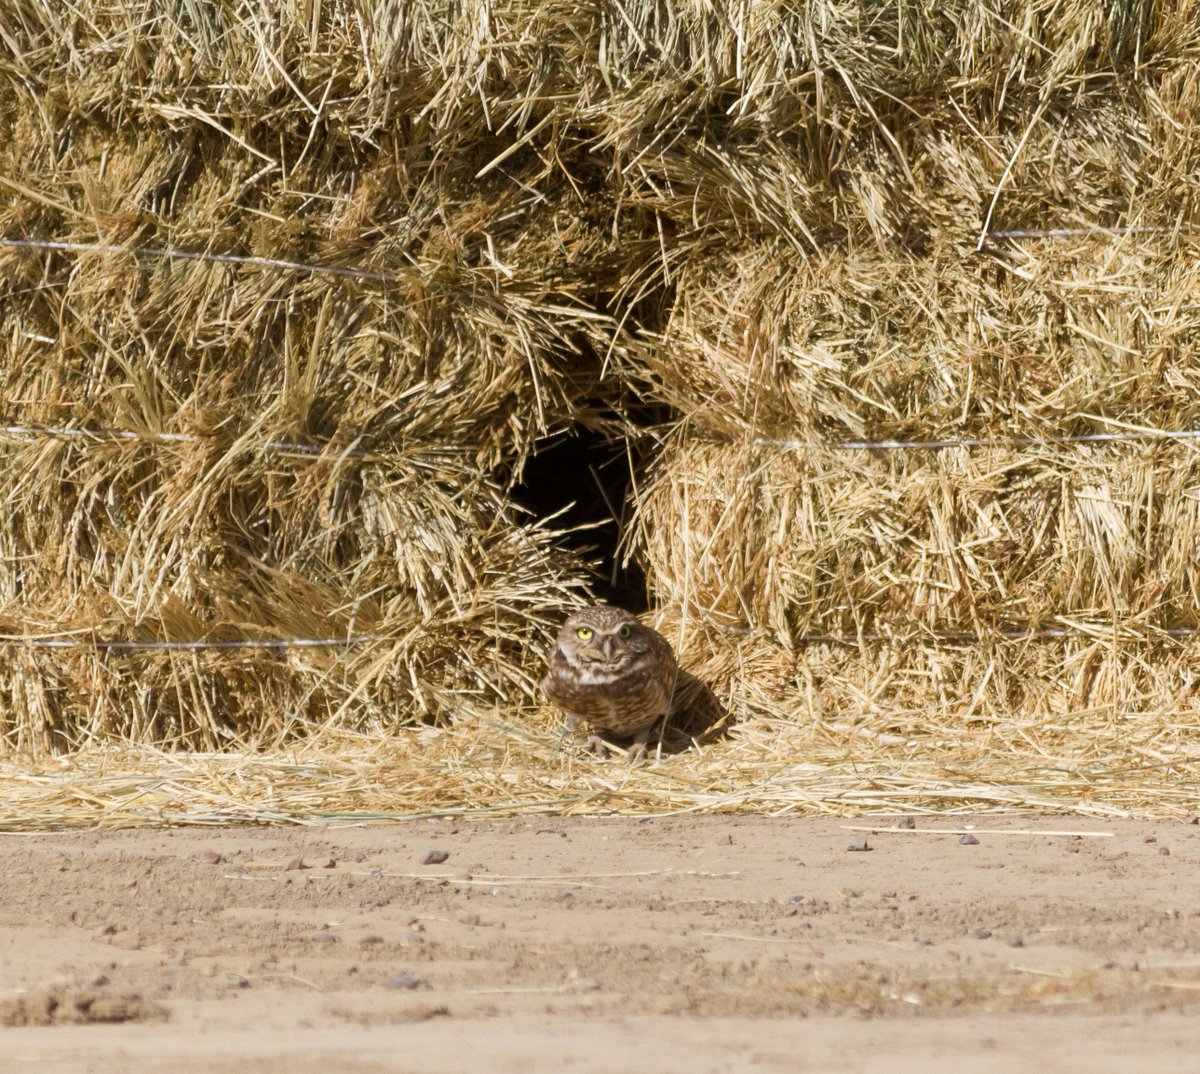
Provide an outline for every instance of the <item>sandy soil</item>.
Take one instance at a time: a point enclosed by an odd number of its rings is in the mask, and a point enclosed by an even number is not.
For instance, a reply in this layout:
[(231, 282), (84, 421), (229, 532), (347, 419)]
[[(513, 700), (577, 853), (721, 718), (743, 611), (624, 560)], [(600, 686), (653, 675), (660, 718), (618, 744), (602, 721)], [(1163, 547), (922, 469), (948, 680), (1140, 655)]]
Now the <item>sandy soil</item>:
[[(0, 1065), (5, 1071), (348, 1072), (713, 1071), (927, 1071), (936, 1063), (958, 1071), (1192, 1071), (1200, 1038), (1200, 827), (1183, 821), (1104, 821), (979, 817), (973, 846), (948, 836), (897, 831), (867, 836), (871, 851), (847, 850), (861, 835), (835, 820), (701, 817), (442, 821), (352, 828), (239, 829), (0, 835)], [(991, 834), (998, 828), (1111, 832), (1112, 838)], [(442, 864), (421, 864), (430, 848), (449, 852)]]

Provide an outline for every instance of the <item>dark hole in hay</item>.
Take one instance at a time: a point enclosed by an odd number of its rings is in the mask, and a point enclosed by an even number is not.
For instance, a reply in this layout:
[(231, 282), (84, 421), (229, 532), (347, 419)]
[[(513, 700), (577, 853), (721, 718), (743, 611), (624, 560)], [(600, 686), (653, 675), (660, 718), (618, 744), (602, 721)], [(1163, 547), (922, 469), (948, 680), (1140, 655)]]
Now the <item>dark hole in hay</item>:
[[(643, 449), (636, 443), (578, 423), (567, 433), (548, 439), (543, 447), (530, 456), (512, 493), (515, 500), (539, 519), (550, 519), (552, 527), (569, 531), (562, 541), (595, 566), (594, 589), (598, 598), (641, 614), (651, 606), (645, 574), (637, 562), (626, 562), (621, 552), (621, 538), (630, 516), (634, 473)], [(659, 416), (646, 407), (646, 427)]]

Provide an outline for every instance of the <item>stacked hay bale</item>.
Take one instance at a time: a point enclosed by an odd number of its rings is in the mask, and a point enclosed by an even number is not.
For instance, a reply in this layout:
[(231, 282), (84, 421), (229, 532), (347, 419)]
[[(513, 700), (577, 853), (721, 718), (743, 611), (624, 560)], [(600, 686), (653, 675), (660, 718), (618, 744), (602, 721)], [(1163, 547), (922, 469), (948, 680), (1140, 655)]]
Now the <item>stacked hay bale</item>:
[[(475, 711), (530, 695), (536, 673), (526, 654), (586, 588), (584, 565), (510, 502), (503, 487), (541, 436), (584, 418), (599, 376), (580, 356), (608, 348), (612, 320), (596, 312), (574, 263), (599, 264), (608, 245), (544, 155), (559, 75), (541, 62), (571, 26), (546, 7), (536, 35), (476, 39), (472, 23), (414, 10), (392, 27), (335, 6), (308, 19), (211, 4), (147, 23), (137, 5), (90, 5), (64, 28), (50, 10), (19, 5), (0, 16), (8, 57), (2, 108), (0, 234), (104, 249), (4, 250), (0, 377), (0, 635), (0, 734), (17, 745), (62, 747), (107, 734), (200, 747), (334, 726), (380, 729), (417, 717)], [(250, 264), (136, 255), (131, 247), (235, 253)], [(316, 272), (254, 262), (254, 258), (319, 265)]]
[[(678, 31), (670, 63), (703, 77), (714, 98), (700, 117), (662, 95), (645, 109), (660, 130), (622, 129), (638, 167), (628, 183), (675, 240), (657, 270), (675, 289), (665, 323), (627, 353), (628, 370), (682, 417), (642, 486), (630, 546), (699, 662), (732, 669), (731, 650), (773, 666), (773, 686), (750, 699), (761, 712), (914, 735), (978, 721), (994, 726), (995, 746), (1042, 749), (1082, 750), (1160, 731), (1172, 711), (1195, 708), (1200, 470), (1193, 439), (1155, 434), (1200, 430), (1194, 347), (1200, 331), (1195, 215), (1198, 19), (1167, 5), (1140, 5), (1137, 18), (1075, 4), (1009, 5), (1002, 16), (966, 2), (946, 14), (898, 5), (859, 23), (816, 18), (821, 7), (761, 10), (754, 28), (715, 17)], [(1136, 228), (1034, 238), (990, 235), (1006, 229), (1102, 228), (1109, 224)], [(644, 77), (647, 95), (666, 84), (656, 73)]]
[[(20, 640), (0, 647), (0, 734), (18, 744), (60, 746), (107, 734), (200, 746), (335, 725), (382, 730), (415, 715), (469, 712), (530, 697), (547, 624), (586, 594), (585, 570), (550, 529), (518, 513), (508, 488), (542, 438), (583, 422), (624, 435), (626, 399), (671, 411), (656, 459), (635, 484), (628, 543), (691, 668), (738, 708), (804, 718), (861, 716), (877, 728), (983, 718), (1010, 736), (1051, 713), (1082, 744), (1080, 716), (1191, 706), (1198, 476), (1188, 440), (1068, 438), (1200, 429), (1192, 351), (1199, 313), (1193, 244), (1200, 19), (1174, 2), (1097, 9), (1074, 0), (861, 5), (836, 3), (359, 5), (335, 1), (282, 12), (267, 3), (196, 5), (150, 20), (139, 5), (86, 3), (63, 15), (23, 2), (1, 11), (0, 235), (79, 248), (0, 248), (0, 634)], [(987, 238), (989, 231), (1113, 225), (1169, 229), (1042, 239)], [(161, 257), (149, 249), (237, 254), (234, 262)]]

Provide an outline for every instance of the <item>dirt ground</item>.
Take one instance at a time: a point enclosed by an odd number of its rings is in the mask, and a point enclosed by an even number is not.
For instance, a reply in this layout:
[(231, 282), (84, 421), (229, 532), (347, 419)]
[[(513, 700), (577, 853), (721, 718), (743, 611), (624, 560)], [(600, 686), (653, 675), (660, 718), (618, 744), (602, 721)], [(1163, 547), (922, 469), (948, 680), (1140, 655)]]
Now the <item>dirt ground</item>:
[[(864, 834), (827, 818), (532, 818), (287, 829), (230, 828), (0, 835), (0, 1068), (6, 1071), (347, 1072), (712, 1071), (925, 1071), (947, 1063), (957, 1071), (1194, 1071), (1200, 1035), (1200, 827), (1184, 820), (1116, 821), (979, 816), (971, 833), (978, 840), (901, 830), (866, 835), (870, 851), (847, 849)], [(1112, 833), (1111, 838), (995, 832), (1029, 829)], [(916, 827), (956, 828), (970, 819), (921, 818)], [(441, 864), (422, 864), (430, 849), (449, 853)]]

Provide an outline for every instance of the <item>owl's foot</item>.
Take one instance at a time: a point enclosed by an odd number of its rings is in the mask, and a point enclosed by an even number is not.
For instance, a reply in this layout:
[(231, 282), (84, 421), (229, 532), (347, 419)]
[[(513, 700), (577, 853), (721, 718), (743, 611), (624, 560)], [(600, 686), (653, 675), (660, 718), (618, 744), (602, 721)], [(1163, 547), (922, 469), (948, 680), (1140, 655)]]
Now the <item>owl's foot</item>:
[(652, 737), (662, 729), (664, 718), (660, 718), (637, 733), (627, 753), (627, 759), (631, 765), (643, 762), (648, 754), (648, 746)]
[(586, 745), (588, 749), (594, 753), (599, 758), (608, 758), (610, 747), (599, 735), (593, 734), (588, 737)]

